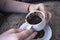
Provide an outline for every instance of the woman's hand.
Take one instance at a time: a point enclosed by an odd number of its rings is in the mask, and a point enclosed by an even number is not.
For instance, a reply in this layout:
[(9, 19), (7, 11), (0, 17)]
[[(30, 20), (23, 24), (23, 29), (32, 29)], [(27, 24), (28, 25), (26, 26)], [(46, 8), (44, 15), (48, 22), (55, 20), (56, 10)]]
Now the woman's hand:
[(47, 23), (50, 21), (51, 17), (51, 13), (48, 11), (47, 10), (43, 3), (39, 3), (41, 4), (31, 4), (29, 8), (29, 11), (38, 10), (44, 12), (46, 16), (45, 15)]
[[(51, 14), (52, 13), (48, 12), (43, 3), (37, 4), (31, 4), (29, 8), (29, 6), (30, 3), (26, 3), (13, 0), (8, 0), (4, 2), (2, 1), (4, 0), (0, 1), (0, 5), (1, 11), (10, 12), (23, 13), (27, 13), (30, 11), (35, 10), (39, 10), (45, 13), (46, 14), (46, 18), (47, 24), (51, 18)], [(29, 11), (27, 10), (29, 9)]]
[[(0, 40), (31, 40), (35, 37), (37, 33), (32, 31), (33, 30), (25, 30), (15, 29), (11, 29), (7, 31), (0, 35)], [(35, 39), (38, 40), (40, 39)]]

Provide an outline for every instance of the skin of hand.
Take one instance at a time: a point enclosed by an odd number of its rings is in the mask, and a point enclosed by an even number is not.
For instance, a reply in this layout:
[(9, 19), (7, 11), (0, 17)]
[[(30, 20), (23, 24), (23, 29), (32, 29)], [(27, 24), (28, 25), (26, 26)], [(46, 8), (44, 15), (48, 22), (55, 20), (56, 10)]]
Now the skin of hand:
[[(30, 11), (37, 10), (37, 9), (45, 13), (46, 17), (47, 24), (50, 20), (51, 18), (51, 13), (48, 11), (47, 10), (44, 4), (43, 3), (37, 4), (31, 4), (29, 8), (29, 11), (28, 11), (28, 7), (30, 3), (18, 2), (20, 1), (12, 0), (8, 0), (4, 2), (6, 3), (2, 2), (4, 1), (2, 0), (0, 4), (0, 6), (4, 8), (2, 8), (3, 11), (8, 12), (13, 12), (22, 13), (20, 12), (25, 13), (29, 13), (29, 12)], [(4, 4), (5, 4), (4, 7), (1, 5)]]
[[(33, 32), (32, 30), (25, 30), (15, 29), (11, 29), (7, 31), (0, 35), (0, 40), (32, 40), (37, 34), (37, 32)], [(40, 40), (38, 37), (36, 40)]]
[[(3, 8), (4, 11), (13, 12), (19, 12), (26, 13), (30, 13), (28, 11), (28, 7), (30, 3), (18, 2), (20, 1), (12, 0), (7, 0), (5, 7), (6, 8)], [(38, 4), (31, 4), (29, 8), (29, 11), (37, 10), (37, 9), (45, 13), (46, 17), (47, 24), (50, 20), (51, 18), (51, 13), (48, 11), (47, 10), (44, 4), (42, 3)], [(2, 1), (2, 3), (3, 3), (3, 2)]]
[(44, 4), (42, 3), (38, 4), (31, 4), (29, 8), (29, 11), (37, 10), (41, 11), (45, 13), (45, 16), (47, 24), (48, 24), (50, 20), (52, 15), (51, 14), (49, 11), (48, 12)]
[[(2, 9), (1, 10), (6, 12), (18, 12), (19, 13), (22, 12), (22, 13), (28, 13), (28, 6), (30, 3), (24, 3), (24, 2), (20, 2), (15, 0), (5, 0), (5, 2), (3, 2), (4, 0), (0, 0), (0, 7), (2, 7)], [(29, 8), (29, 11), (36, 10), (39, 9), (40, 11), (42, 11), (47, 14), (50, 15), (49, 18), (51, 18), (51, 13), (47, 11), (47, 9), (45, 7), (43, 3), (40, 3), (40, 4), (31, 4), (30, 8)], [(2, 6), (2, 5), (4, 5)], [(3, 7), (3, 6), (5, 6)]]

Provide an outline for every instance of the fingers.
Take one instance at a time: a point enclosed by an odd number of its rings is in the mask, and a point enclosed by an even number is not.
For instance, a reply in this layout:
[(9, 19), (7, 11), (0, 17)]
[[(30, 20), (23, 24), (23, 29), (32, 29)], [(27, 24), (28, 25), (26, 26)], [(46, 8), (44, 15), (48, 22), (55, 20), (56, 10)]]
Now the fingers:
[(28, 40), (32, 40), (37, 34), (37, 32), (35, 32), (32, 34), (27, 38), (25, 39)]
[(39, 9), (45, 13), (46, 13), (46, 9), (43, 3), (39, 3), (41, 4), (37, 4), (39, 5)]
[(47, 10), (44, 4), (42, 3), (38, 5), (41, 5), (39, 7), (41, 11), (45, 13), (45, 15), (47, 23), (50, 21), (51, 17), (51, 13), (48, 11)]
[(25, 30), (19, 33), (17, 33), (18, 38), (22, 39), (22, 40), (26, 38), (32, 34), (34, 32), (31, 30)]
[(50, 12), (47, 12), (46, 18), (47, 22), (47, 24), (50, 20), (52, 16)]
[(5, 32), (6, 33), (17, 33), (22, 31), (24, 30), (18, 29), (11, 29)]

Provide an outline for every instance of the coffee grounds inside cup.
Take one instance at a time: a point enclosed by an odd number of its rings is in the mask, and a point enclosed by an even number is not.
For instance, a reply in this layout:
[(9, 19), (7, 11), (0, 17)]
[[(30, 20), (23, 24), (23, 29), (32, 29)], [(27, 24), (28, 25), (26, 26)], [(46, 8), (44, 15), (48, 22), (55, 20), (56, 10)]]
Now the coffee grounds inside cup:
[(33, 13), (29, 15), (27, 19), (28, 23), (31, 24), (37, 24), (41, 22), (42, 20), (35, 12), (33, 15)]
[(43, 37), (45, 33), (44, 30), (40, 30), (42, 31), (37, 31), (37, 34), (34, 39), (38, 38), (42, 38)]

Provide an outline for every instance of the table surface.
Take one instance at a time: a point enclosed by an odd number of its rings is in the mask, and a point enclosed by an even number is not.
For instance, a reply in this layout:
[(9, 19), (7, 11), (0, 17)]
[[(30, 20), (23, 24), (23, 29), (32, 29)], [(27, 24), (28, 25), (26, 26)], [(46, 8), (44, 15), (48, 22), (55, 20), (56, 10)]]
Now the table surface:
[[(53, 33), (53, 35), (51, 39), (52, 40), (60, 40), (60, 2), (44, 2), (45, 5), (50, 12), (51, 12), (52, 16), (50, 23), (51, 28)], [(2, 33), (7, 30), (11, 28), (19, 28), (20, 25), (25, 22), (24, 20), (26, 15), (28, 14), (24, 14), (22, 13), (20, 14), (16, 13), (12, 13), (11, 15), (4, 19), (4, 21), (0, 28), (0, 33)]]

